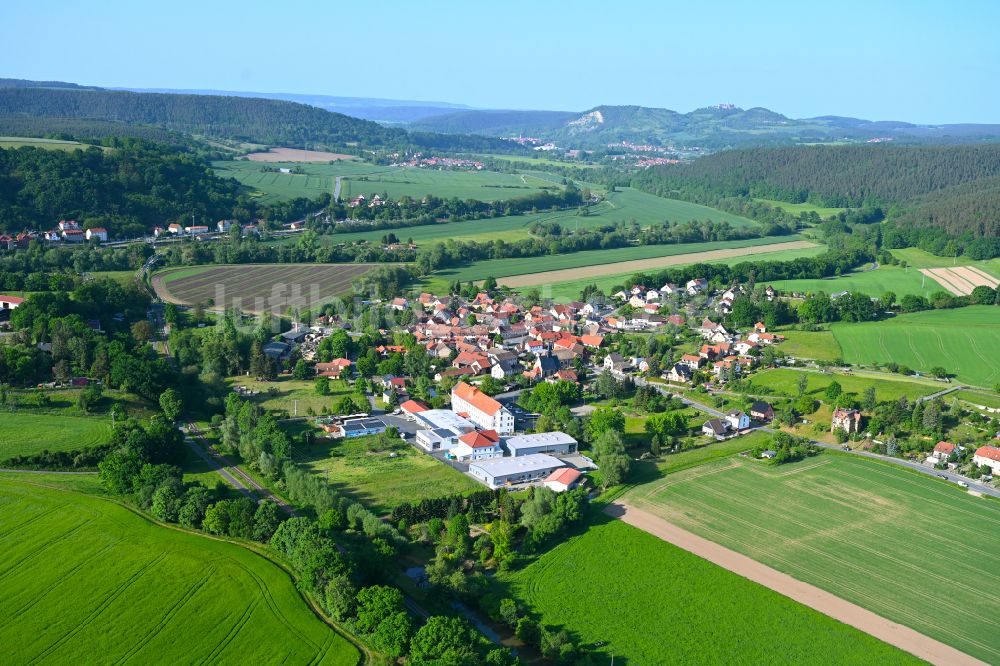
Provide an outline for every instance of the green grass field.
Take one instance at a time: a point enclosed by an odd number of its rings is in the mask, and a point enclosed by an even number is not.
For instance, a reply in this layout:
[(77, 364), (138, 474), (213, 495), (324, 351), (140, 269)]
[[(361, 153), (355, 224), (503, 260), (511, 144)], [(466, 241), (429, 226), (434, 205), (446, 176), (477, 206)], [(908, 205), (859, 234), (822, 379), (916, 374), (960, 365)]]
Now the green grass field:
[(518, 197), (537, 192), (553, 185), (549, 180), (527, 175), (482, 171), (439, 170), (430, 168), (382, 166), (353, 161), (339, 161), (332, 164), (318, 163), (267, 163), (267, 167), (276, 169), (293, 167), (303, 170), (305, 174), (285, 174), (261, 170), (264, 163), (244, 160), (213, 162), (217, 175), (235, 178), (252, 189), (256, 198), (263, 202), (273, 202), (300, 197), (314, 198), (325, 192), (333, 194), (336, 176), (342, 177), (341, 198), (346, 199), (359, 195), (388, 194), (389, 198), (397, 199), (403, 196), (418, 198), (431, 194), (444, 198), (476, 199), (486, 201)]
[(784, 354), (794, 357), (828, 361), (832, 361), (840, 358), (842, 353), (834, 335), (829, 331), (810, 331), (784, 330), (778, 332), (786, 338), (777, 348)]
[[(579, 298), (582, 290), (590, 284), (595, 284), (607, 294), (610, 294), (613, 288), (624, 284), (635, 274), (627, 272), (613, 275), (554, 282), (543, 287), (551, 292), (551, 298), (558, 300), (574, 300)], [(789, 261), (796, 258), (816, 256), (826, 251), (826, 247), (821, 245), (816, 247), (790, 250), (781, 250), (745, 256), (706, 261), (699, 263), (735, 265), (742, 262), (751, 261)], [(770, 238), (771, 242), (781, 242), (776, 238)], [(670, 268), (680, 267), (686, 264), (680, 264)]]
[(785, 292), (806, 293), (816, 293), (821, 291), (830, 294), (842, 291), (859, 292), (872, 297), (880, 297), (890, 290), (899, 297), (910, 294), (928, 297), (934, 292), (941, 291), (942, 287), (935, 281), (922, 275), (917, 268), (901, 268), (897, 266), (882, 266), (874, 270), (850, 273), (845, 275), (822, 279), (779, 280), (771, 283), (774, 288)]
[[(402, 240), (411, 239), (419, 245), (438, 241), (456, 240), (485, 242), (492, 240), (513, 241), (530, 237), (529, 227), (536, 222), (558, 223), (569, 229), (589, 229), (634, 220), (643, 226), (669, 221), (678, 222), (697, 220), (728, 221), (734, 228), (756, 224), (751, 220), (696, 204), (659, 197), (628, 188), (622, 188), (608, 195), (604, 201), (589, 208), (590, 215), (580, 217), (576, 210), (550, 211), (521, 215), (366, 232), (341, 233), (321, 237), (321, 241), (329, 243), (348, 243), (360, 241), (377, 242), (390, 231)], [(534, 176), (540, 180), (545, 176), (552, 178), (551, 174), (538, 173)], [(285, 239), (277, 242), (293, 243), (295, 239)]]
[[(79, 149), (84, 150), (94, 146), (87, 144), (74, 141), (66, 141), (53, 139), (20, 137), (0, 137), (0, 149), (7, 148), (13, 149), (24, 147), (34, 147), (49, 150), (55, 150), (70, 151)], [(106, 151), (111, 149), (103, 147), (95, 146), (102, 150)]]
[(966, 257), (942, 257), (931, 254), (917, 248), (891, 249), (892, 254), (898, 258), (907, 262), (911, 268), (933, 268), (963, 266), (975, 266), (1000, 278), (1000, 257), (983, 261), (977, 261), (971, 260)]
[(297, 380), (285, 375), (272, 382), (258, 381), (254, 377), (238, 376), (226, 380), (230, 387), (243, 386), (258, 393), (250, 399), (264, 409), (270, 411), (285, 411), (290, 415), (305, 416), (310, 408), (317, 414), (321, 414), (324, 407), (332, 410), (336, 401), (344, 395), (350, 394), (352, 390), (345, 380), (329, 379), (330, 394), (325, 396), (317, 394), (315, 390), (315, 380)]
[(873, 638), (620, 521), (604, 519), (580, 535), (568, 538), (520, 571), (500, 578), (549, 625), (565, 625), (583, 644), (608, 643), (599, 651), (623, 664), (832, 664), (918, 664), (914, 658)]
[(95, 416), (91, 417), (22, 411), (0, 414), (0, 462), (16, 456), (37, 454), (46, 449), (53, 452), (74, 450), (103, 445), (110, 442), (111, 433), (110, 420), (105, 417)]
[(828, 207), (823, 207), (805, 203), (798, 203), (796, 204), (774, 200), (762, 199), (755, 200), (786, 211), (795, 214), (816, 212), (821, 218), (825, 218), (847, 210), (846, 208)]
[[(267, 559), (237, 545), (157, 525), (111, 501), (90, 495), (41, 485), (46, 477), (25, 475), (0, 477), (0, 529), (6, 538), (0, 540), (0, 635), (7, 663), (120, 663), (131, 659), (138, 663), (315, 663), (353, 665), (360, 659), (356, 649), (313, 615), (286, 572)], [(95, 477), (72, 478), (71, 485), (96, 491)]]
[(403, 440), (394, 441), (387, 449), (375, 435), (348, 439), (335, 439), (319, 438), (309, 449), (296, 452), (296, 460), (303, 463), (317, 473), (325, 476), (336, 489), (362, 502), (374, 511), (386, 512), (403, 502), (439, 497), (451, 494), (482, 489), (482, 485)]
[(806, 393), (820, 398), (828, 386), (835, 380), (840, 384), (844, 393), (853, 394), (860, 398), (868, 386), (875, 386), (878, 401), (895, 400), (904, 395), (911, 400), (919, 396), (929, 395), (948, 387), (940, 382), (898, 380), (877, 376), (868, 376), (856, 374), (825, 373), (778, 368), (765, 370), (751, 375), (751, 380), (756, 392), (762, 394), (786, 395), (792, 397), (797, 395), (797, 384), (801, 375), (805, 374), (808, 378)]
[(741, 458), (730, 458), (673, 475), (662, 481), (634, 489), (624, 498), (635, 506), (660, 515), (675, 524), (939, 640), (992, 664), (1000, 660), (1000, 598), (988, 592), (1000, 583), (993, 555), (1000, 551), (1000, 503), (972, 497), (956, 486), (891, 466), (844, 455), (828, 454), (775, 468)]
[(983, 406), (994, 409), (1000, 409), (1000, 396), (995, 393), (991, 393), (967, 390), (960, 390), (946, 396), (949, 398), (956, 398), (974, 404)]
[(868, 323), (839, 323), (831, 326), (847, 362), (857, 364), (887, 363), (891, 361), (925, 372), (936, 366), (941, 366), (956, 376), (958, 380), (979, 386), (992, 387), (1000, 378), (1000, 358), (996, 353), (1000, 346), (1000, 308), (993, 306), (972, 306), (950, 310), (934, 310), (902, 315), (884, 321)]

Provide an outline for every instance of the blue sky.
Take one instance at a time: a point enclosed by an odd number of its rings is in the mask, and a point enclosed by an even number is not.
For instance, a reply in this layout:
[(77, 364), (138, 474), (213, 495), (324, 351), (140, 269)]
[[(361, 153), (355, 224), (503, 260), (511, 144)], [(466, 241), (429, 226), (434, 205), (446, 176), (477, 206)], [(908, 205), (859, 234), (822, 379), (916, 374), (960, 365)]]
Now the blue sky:
[(450, 101), (479, 107), (583, 110), (599, 104), (637, 104), (685, 111), (719, 102), (765, 107), (796, 117), (830, 114), (921, 122), (1000, 122), (1000, 2), (845, 1), (833, 3), (799, 2), (637, 2), (483, 2), (298, 0), (169, 2), (17, 0), (3, 11), (0, 77), (63, 80), (103, 86), (224, 89)]

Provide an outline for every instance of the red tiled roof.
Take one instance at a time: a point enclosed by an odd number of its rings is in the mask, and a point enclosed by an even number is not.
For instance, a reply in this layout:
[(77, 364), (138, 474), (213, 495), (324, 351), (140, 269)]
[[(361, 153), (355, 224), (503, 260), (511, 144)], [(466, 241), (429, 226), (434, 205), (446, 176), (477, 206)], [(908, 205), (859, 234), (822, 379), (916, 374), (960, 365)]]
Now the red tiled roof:
[(499, 440), (499, 436), (495, 430), (486, 430), (482, 431), (473, 431), (463, 435), (458, 439), (474, 449), (479, 448), (490, 448), (496, 445)]
[(976, 450), (975, 455), (981, 457), (1000, 462), (1000, 448), (989, 446), (982, 446)]
[(568, 467), (555, 470), (543, 480), (546, 483), (560, 483), (568, 487), (575, 482), (582, 475), (579, 471)]
[(401, 410), (408, 413), (418, 413), (430, 409), (427, 405), (415, 400), (407, 400), (399, 406)]
[(475, 408), (484, 413), (491, 416), (497, 413), (502, 408), (501, 404), (478, 389), (464, 382), (460, 382), (455, 385), (452, 391), (454, 395), (474, 406)]
[(25, 299), (20, 297), (8, 296), (0, 295), (0, 302), (4, 302), (15, 305), (18, 305), (24, 302)]
[(937, 443), (933, 450), (936, 452), (945, 453), (950, 455), (955, 450), (955, 445), (951, 443), (942, 441)]

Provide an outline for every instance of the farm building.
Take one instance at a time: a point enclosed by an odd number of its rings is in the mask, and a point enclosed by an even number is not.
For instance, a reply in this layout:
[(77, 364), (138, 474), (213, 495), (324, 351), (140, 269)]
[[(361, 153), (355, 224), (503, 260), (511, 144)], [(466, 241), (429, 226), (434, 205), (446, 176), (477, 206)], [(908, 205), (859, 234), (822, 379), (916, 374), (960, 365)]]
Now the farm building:
[(15, 309), (24, 302), (23, 298), (11, 296), (0, 295), (0, 310), (11, 310)]
[(501, 435), (506, 435), (514, 433), (514, 418), (512, 413), (497, 401), (476, 388), (464, 382), (458, 382), (452, 390), (452, 412), (468, 414), (468, 418), (483, 429), (494, 430)]
[(546, 487), (556, 492), (563, 492), (575, 488), (579, 483), (581, 476), (581, 472), (572, 468), (566, 467), (555, 471), (545, 478), (543, 482)]
[(475, 424), (463, 417), (449, 410), (423, 410), (412, 412), (411, 416), (416, 424), (423, 429), (417, 431), (415, 438), (416, 443), (428, 452), (449, 450), (458, 445), (460, 436), (477, 429)]
[(449, 452), (448, 456), (460, 461), (474, 461), (503, 457), (503, 450), (500, 446), (498, 434), (492, 430), (468, 432), (459, 437), (459, 443)]
[(514, 457), (536, 454), (546, 454), (555, 455), (576, 453), (578, 448), (577, 440), (562, 432), (548, 432), (543, 433), (520, 435), (506, 438), (503, 443), (504, 448)]
[(557, 469), (564, 467), (564, 463), (556, 458), (545, 454), (535, 454), (526, 456), (497, 458), (473, 462), (469, 467), (470, 474), (491, 488), (497, 488), (535, 482), (545, 478)]
[(340, 427), (340, 436), (346, 438), (350, 438), (383, 433), (386, 428), (386, 424), (379, 419), (371, 418), (359, 418), (345, 421)]
[(1000, 474), (1000, 448), (991, 446), (981, 446), (975, 452), (973, 458), (973, 463), (977, 465), (985, 465), (991, 468), (993, 474)]

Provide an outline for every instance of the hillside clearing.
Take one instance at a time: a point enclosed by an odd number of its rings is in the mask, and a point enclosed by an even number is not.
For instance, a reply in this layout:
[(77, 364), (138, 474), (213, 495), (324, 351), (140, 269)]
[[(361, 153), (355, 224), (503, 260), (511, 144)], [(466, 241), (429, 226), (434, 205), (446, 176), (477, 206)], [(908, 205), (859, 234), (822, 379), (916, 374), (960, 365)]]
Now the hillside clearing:
[(358, 159), (351, 155), (320, 151), (306, 150), (280, 147), (272, 148), (265, 152), (257, 152), (246, 155), (245, 159), (256, 162), (292, 162), (325, 162), (343, 160), (353, 160)]

